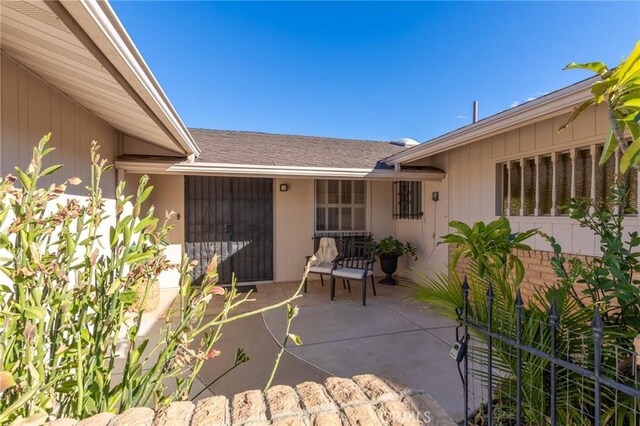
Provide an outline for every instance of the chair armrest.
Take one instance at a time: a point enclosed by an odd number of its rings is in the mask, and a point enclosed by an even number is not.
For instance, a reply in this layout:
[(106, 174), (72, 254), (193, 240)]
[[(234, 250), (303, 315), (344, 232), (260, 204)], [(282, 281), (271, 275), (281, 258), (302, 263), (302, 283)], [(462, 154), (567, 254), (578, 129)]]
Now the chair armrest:
[(335, 257), (332, 263), (333, 263), (333, 268), (336, 269), (339, 264), (341, 267), (341, 263), (345, 260), (346, 257), (343, 255), (339, 255)]

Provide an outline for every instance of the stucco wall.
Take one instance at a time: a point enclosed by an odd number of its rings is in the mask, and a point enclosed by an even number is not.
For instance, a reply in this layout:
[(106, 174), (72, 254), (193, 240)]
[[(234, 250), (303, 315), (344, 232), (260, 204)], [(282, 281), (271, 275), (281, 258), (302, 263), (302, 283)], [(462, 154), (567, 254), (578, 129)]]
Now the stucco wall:
[[(27, 167), (31, 159), (33, 148), (45, 133), (52, 132), (50, 146), (56, 148), (45, 160), (45, 165), (64, 164), (62, 170), (43, 180), (42, 184), (48, 184), (54, 181), (59, 182), (74, 176), (80, 177), (84, 182), (89, 182), (90, 174), (90, 147), (92, 139), (98, 141), (101, 147), (101, 155), (112, 163), (116, 156), (117, 144), (120, 136), (118, 131), (53, 87), (29, 70), (3, 53), (0, 56), (1, 111), (0, 132), (0, 174), (14, 173), (14, 166)], [(103, 193), (106, 198), (114, 198), (116, 179), (114, 171), (110, 171), (103, 176)], [(77, 187), (69, 187), (68, 192), (74, 195), (85, 195), (84, 184)]]

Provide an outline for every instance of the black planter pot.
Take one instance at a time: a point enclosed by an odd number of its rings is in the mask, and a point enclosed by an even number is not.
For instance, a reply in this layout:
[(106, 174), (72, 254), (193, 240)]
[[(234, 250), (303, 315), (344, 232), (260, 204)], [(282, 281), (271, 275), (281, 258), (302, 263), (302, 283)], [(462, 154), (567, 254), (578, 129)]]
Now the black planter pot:
[(379, 256), (381, 269), (386, 274), (385, 278), (379, 281), (380, 284), (391, 285), (397, 285), (396, 281), (393, 279), (392, 274), (396, 272), (398, 263), (398, 256), (392, 255), (385, 256)]

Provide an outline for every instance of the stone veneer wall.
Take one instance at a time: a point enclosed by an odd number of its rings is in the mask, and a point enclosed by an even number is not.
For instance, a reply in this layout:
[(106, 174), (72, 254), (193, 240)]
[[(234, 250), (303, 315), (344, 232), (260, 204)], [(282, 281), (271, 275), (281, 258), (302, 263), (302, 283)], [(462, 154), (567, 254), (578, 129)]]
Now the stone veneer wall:
[(379, 426), (416, 426), (426, 424), (442, 426), (455, 426), (454, 422), (430, 396), (373, 375), (359, 375), (350, 379), (334, 377), (327, 378), (324, 385), (312, 382), (305, 382), (293, 387), (280, 385), (272, 387), (265, 393), (256, 389), (240, 393), (229, 399), (223, 396), (214, 396), (194, 403), (187, 401), (175, 402), (155, 412), (149, 408), (132, 408), (119, 415), (102, 413), (79, 422), (73, 419), (60, 419), (50, 422), (49, 426), (237, 426), (245, 425), (304, 426), (331, 426), (346, 425)]
[[(555, 283), (557, 278), (551, 265), (550, 260), (553, 256), (553, 252), (537, 250), (532, 250), (528, 251), (522, 250), (517, 250), (514, 254), (518, 256), (523, 262), (525, 269), (525, 276), (520, 288), (523, 299), (526, 303), (531, 298), (537, 289), (551, 285)], [(462, 278), (466, 273), (466, 263), (463, 258), (457, 263), (456, 272)], [(587, 261), (594, 258), (590, 256), (567, 254), (563, 254), (566, 259), (577, 258), (583, 261)], [(449, 245), (449, 255), (453, 249)]]

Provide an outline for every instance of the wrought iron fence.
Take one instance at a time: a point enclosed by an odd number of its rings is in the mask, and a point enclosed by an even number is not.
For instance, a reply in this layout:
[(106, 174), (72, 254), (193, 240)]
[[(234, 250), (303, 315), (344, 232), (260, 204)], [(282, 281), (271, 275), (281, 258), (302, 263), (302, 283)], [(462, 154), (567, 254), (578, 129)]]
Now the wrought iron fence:
[(515, 296), (515, 312), (509, 312), (494, 304), (494, 287), (489, 283), (484, 304), (486, 311), (483, 322), (470, 314), (470, 298), (469, 285), (465, 277), (463, 284), (463, 307), (457, 310), (462, 336), (457, 336), (457, 343), (450, 355), (457, 359), (464, 392), (464, 425), (496, 425), (500, 424), (517, 425), (565, 424), (598, 425), (604, 424), (640, 426), (640, 390), (638, 374), (638, 354), (631, 344), (619, 343), (629, 341), (628, 337), (621, 339), (604, 338), (604, 326), (597, 307), (590, 325), (586, 323), (587, 332), (581, 330), (576, 332), (559, 326), (561, 318), (555, 301), (551, 302), (546, 321), (529, 318), (523, 312), (525, 306), (519, 290)]

